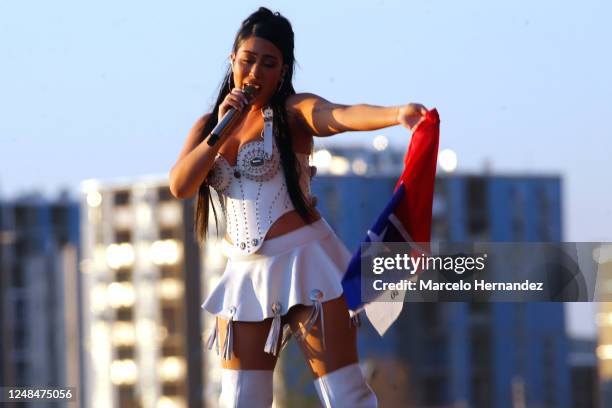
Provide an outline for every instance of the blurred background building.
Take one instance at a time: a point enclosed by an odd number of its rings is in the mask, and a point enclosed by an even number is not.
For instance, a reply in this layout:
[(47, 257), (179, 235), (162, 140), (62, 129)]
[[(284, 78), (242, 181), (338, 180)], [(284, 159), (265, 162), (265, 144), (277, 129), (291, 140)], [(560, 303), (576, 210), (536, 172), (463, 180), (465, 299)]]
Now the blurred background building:
[[(81, 310), (79, 303), (80, 284), (77, 268), (77, 263), (80, 241), (78, 204), (64, 196), (56, 200), (48, 200), (34, 194), (10, 201), (0, 201), (0, 333), (0, 385), (26, 386), (30, 385), (74, 387), (81, 391), (83, 370), (80, 365), (83, 360), (79, 340), (83, 337), (78, 323)], [(59, 402), (48, 406), (62, 406)]]
[[(599, 364), (598, 364), (602, 406), (606, 408), (612, 407), (612, 303), (608, 302), (600, 302), (596, 321), (598, 328), (598, 333), (596, 354)], [(598, 289), (601, 295), (609, 299), (612, 294), (612, 246), (608, 243), (600, 246), (599, 254)]]
[(86, 352), (85, 369), (87, 373), (86, 401), (89, 407), (183, 407), (200, 405), (202, 385), (205, 379), (202, 351), (201, 275), (204, 271), (200, 251), (192, 235), (192, 207), (190, 202), (173, 200), (165, 180), (136, 180), (124, 183), (101, 183), (89, 181), (83, 183), (84, 195), (82, 217), (83, 239), (83, 260), (81, 264), (84, 293), (84, 345)]

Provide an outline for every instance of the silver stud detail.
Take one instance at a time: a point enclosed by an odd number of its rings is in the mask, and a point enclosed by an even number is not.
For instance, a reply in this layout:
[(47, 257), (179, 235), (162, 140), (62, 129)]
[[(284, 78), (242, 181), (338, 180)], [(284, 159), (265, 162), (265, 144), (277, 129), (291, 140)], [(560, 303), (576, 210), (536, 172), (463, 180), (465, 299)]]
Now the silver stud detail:
[(310, 293), (309, 297), (311, 301), (320, 301), (323, 297), (323, 293), (321, 290), (317, 289), (313, 289)]

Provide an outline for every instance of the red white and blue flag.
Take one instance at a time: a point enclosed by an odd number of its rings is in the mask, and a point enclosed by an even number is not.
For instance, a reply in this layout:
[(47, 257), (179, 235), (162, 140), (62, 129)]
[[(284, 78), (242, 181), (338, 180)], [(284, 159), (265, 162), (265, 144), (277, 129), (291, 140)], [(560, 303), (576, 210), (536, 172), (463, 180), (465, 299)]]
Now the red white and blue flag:
[[(367, 234), (363, 242), (389, 242), (430, 243), (433, 198), (439, 139), (439, 116), (436, 108), (426, 113), (425, 117), (415, 128), (404, 159), (404, 168), (395, 188), (393, 195), (383, 211)], [(358, 312), (364, 309), (369, 319), (381, 336), (397, 318), (403, 306), (403, 297), (392, 302), (368, 300), (364, 301), (361, 291), (361, 244), (351, 260), (342, 282), (345, 297), (350, 311)]]

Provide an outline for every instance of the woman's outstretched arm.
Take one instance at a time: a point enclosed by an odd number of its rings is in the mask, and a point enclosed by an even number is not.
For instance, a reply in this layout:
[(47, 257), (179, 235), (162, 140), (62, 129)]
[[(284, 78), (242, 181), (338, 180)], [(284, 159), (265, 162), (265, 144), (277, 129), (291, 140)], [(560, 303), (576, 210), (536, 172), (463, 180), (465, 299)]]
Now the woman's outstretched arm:
[(287, 107), (289, 111), (299, 114), (304, 125), (316, 136), (328, 136), (347, 131), (370, 131), (401, 124), (412, 130), (425, 115), (426, 109), (423, 105), (414, 103), (388, 107), (377, 106), (365, 104), (343, 105), (330, 102), (319, 96), (312, 94), (303, 93), (291, 96), (287, 101)]

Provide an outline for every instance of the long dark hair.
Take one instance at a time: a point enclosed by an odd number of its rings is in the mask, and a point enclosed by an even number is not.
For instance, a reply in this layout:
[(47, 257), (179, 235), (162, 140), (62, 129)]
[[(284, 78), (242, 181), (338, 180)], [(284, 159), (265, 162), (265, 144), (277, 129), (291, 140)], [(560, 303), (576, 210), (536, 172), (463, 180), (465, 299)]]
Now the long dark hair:
[[(312, 208), (307, 204), (299, 183), (301, 170), (293, 149), (285, 102), (289, 96), (295, 94), (292, 82), (295, 61), (294, 52), (294, 35), (290, 22), (284, 17), (278, 13), (274, 13), (267, 8), (261, 7), (242, 22), (233, 44), (233, 50), (235, 54), (243, 42), (252, 36), (263, 38), (273, 43), (281, 52), (286, 70), (280, 87), (270, 100), (269, 105), (274, 111), (274, 135), (280, 153), (280, 157), (290, 199), (297, 212), (306, 223), (310, 223), (313, 219)], [(213, 211), (216, 226), (218, 226), (217, 213), (210, 192), (210, 188), (205, 181), (199, 186), (195, 216), (195, 231), (196, 237), (200, 243), (204, 242), (207, 234), (209, 218), (209, 204)], [(217, 123), (219, 106), (229, 92), (234, 86), (231, 67), (220, 86), (219, 93), (213, 109), (200, 134), (200, 140), (204, 139), (212, 130)]]

